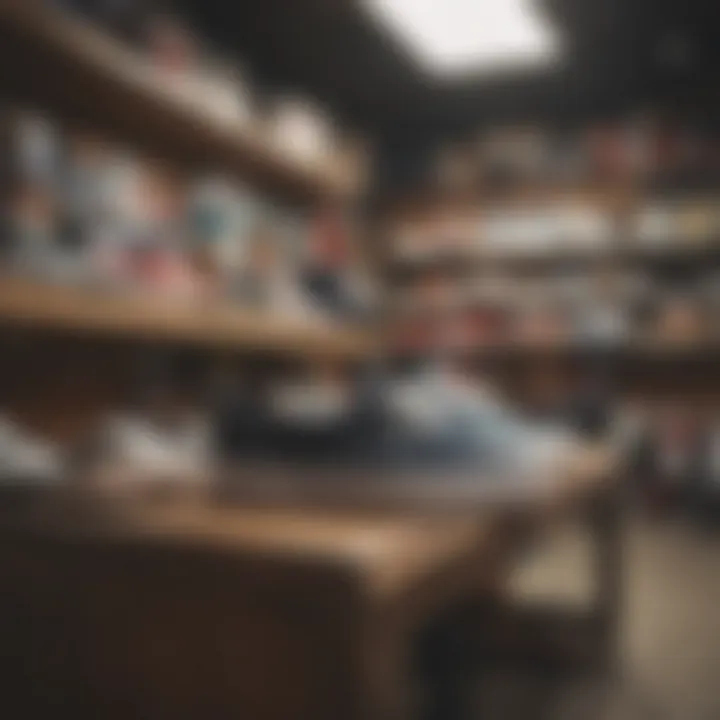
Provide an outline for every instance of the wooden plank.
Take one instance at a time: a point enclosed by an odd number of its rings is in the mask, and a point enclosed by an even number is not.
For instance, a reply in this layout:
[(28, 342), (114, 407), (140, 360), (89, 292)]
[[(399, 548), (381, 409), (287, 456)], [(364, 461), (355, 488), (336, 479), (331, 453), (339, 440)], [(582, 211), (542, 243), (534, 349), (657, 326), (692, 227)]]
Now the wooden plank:
[(143, 296), (116, 294), (66, 286), (54, 286), (28, 280), (4, 278), (0, 282), (0, 320), (5, 324), (71, 333), (177, 343), (234, 350), (255, 350), (304, 356), (361, 357), (370, 349), (369, 339), (362, 333), (351, 331), (326, 322), (295, 321), (268, 313), (244, 311), (221, 301), (206, 303), (194, 303)]

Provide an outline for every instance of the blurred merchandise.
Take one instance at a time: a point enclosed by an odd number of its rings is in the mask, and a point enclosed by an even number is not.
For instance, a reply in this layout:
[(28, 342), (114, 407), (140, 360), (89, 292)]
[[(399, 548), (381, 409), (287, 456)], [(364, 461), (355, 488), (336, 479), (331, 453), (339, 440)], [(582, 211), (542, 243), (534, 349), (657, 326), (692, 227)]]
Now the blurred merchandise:
[(159, 162), (138, 155), (87, 132), (66, 131), (52, 122), (23, 112), (6, 115), (10, 130), (19, 129), (22, 143), (12, 131), (9, 135), (9, 191), (5, 198), (2, 256), (6, 269), (22, 275), (125, 292), (135, 292), (190, 302), (224, 296), (240, 305), (295, 317), (366, 317), (374, 302), (357, 254), (351, 247), (356, 243), (350, 221), (334, 210), (310, 213), (273, 204), (222, 174), (190, 178)]
[(540, 178), (548, 163), (550, 139), (537, 128), (522, 128), (495, 130), (487, 133), (480, 141), (480, 149), (479, 153), (485, 179), (488, 185), (502, 185), (511, 181), (524, 182)]
[(0, 485), (7, 482), (16, 483), (41, 482), (42, 483), (55, 482), (62, 476), (63, 462), (60, 449), (51, 443), (38, 438), (6, 417), (0, 415)]
[(262, 308), (270, 308), (278, 299), (278, 291), (287, 287), (283, 274), (284, 259), (276, 236), (263, 224), (259, 223), (248, 241), (240, 267), (231, 280), (231, 291), (233, 299), (251, 307)]
[(268, 121), (268, 136), (276, 147), (285, 151), (295, 158), (308, 163), (319, 164), (328, 158), (337, 145), (334, 130), (329, 119), (319, 107), (307, 101), (290, 97), (277, 97), (273, 102)]
[[(486, 386), (460, 369), (441, 363), (392, 379), (388, 388), (388, 409), (394, 419), (392, 441), (388, 448), (393, 454), (394, 464), (421, 467), (426, 464), (432, 467), (473, 467), (496, 473), (507, 479), (512, 478), (521, 485), (532, 482), (558, 462), (571, 438), (570, 434), (557, 429), (542, 427), (525, 419), (502, 401)], [(515, 452), (518, 447), (524, 448), (522, 453)]]
[(302, 281), (305, 291), (312, 302), (322, 311), (335, 316), (348, 319), (367, 318), (375, 303), (374, 293), (356, 247), (357, 239), (352, 219), (343, 209), (328, 206), (313, 218), (309, 231), (307, 255), (303, 262)]
[(643, 435), (643, 439), (637, 450), (635, 471), (657, 505), (664, 507), (670, 502), (678, 503), (691, 510), (707, 489), (712, 473), (712, 460), (709, 430), (698, 410), (691, 405), (674, 402), (660, 403), (649, 418)]
[(661, 306), (657, 320), (655, 331), (655, 337), (659, 342), (677, 345), (702, 342), (708, 335), (706, 329), (704, 314), (697, 304), (688, 298), (677, 297), (670, 299)]
[(435, 163), (434, 178), (438, 188), (445, 191), (460, 191), (473, 187), (477, 180), (478, 172), (472, 153), (463, 144), (455, 147), (442, 148)]
[(234, 66), (228, 59), (215, 57), (206, 57), (201, 60), (198, 79), (200, 95), (198, 99), (202, 99), (202, 106), (208, 110), (218, 120), (232, 127), (240, 126), (252, 129), (255, 119), (255, 108), (253, 104), (252, 93), (247, 80), (238, 67)]
[(577, 308), (575, 314), (575, 336), (581, 343), (594, 346), (611, 346), (620, 345), (627, 342), (629, 337), (628, 319), (626, 314), (621, 307), (610, 305), (597, 304), (582, 308)]
[(627, 144), (624, 129), (620, 126), (615, 124), (595, 128), (590, 131), (588, 139), (590, 160), (593, 174), (603, 180), (617, 180), (629, 175), (632, 171), (634, 144)]
[(198, 95), (201, 91), (203, 84), (200, 77), (200, 52), (198, 40), (179, 18), (168, 14), (160, 14), (148, 18), (146, 32), (146, 50), (152, 67), (157, 73), (164, 87), (169, 87), (177, 96), (194, 104), (198, 104)]
[(677, 227), (679, 236), (683, 238), (688, 245), (704, 245), (716, 240), (720, 233), (720, 211), (716, 201), (696, 201), (681, 205), (678, 209)]
[(171, 368), (163, 371), (162, 376), (151, 378), (142, 392), (140, 401), (123, 412), (118, 410), (108, 415), (96, 439), (94, 456), (90, 467), (91, 477), (102, 485), (121, 486), (139, 481), (203, 484), (208, 481), (214, 466), (214, 443), (211, 419), (184, 396), (187, 388), (181, 387)]
[(62, 149), (57, 127), (47, 118), (35, 113), (16, 113), (10, 112), (8, 117), (11, 127), (9, 152), (15, 161), (10, 164), (19, 181), (43, 186), (50, 191), (55, 187), (59, 180), (58, 175)]
[(643, 209), (637, 214), (635, 236), (639, 244), (649, 249), (660, 248), (676, 241), (671, 223), (672, 216), (669, 207), (660, 205), (654, 205)]
[(8, 231), (11, 237), (10, 248), (10, 262), (24, 272), (42, 274), (47, 271), (51, 270), (57, 246), (59, 229), (59, 220), (55, 199), (44, 187), (19, 182), (9, 196), (9, 205), (6, 210), (9, 221)]
[(553, 348), (565, 344), (570, 334), (570, 327), (567, 318), (562, 310), (550, 303), (543, 306), (536, 306), (518, 314), (514, 330), (514, 338), (516, 342), (524, 346)]
[(57, 446), (39, 438), (4, 415), (0, 415), (0, 484), (54, 483), (63, 475), (63, 460), (61, 451)]
[(675, 247), (681, 250), (689, 247), (706, 245), (716, 241), (720, 230), (720, 213), (716, 200), (706, 199), (687, 200), (679, 201), (668, 200), (642, 209), (637, 216), (635, 234), (637, 241), (648, 248), (659, 247)]
[(561, 129), (534, 125), (485, 128), (474, 142), (475, 151), (464, 138), (442, 144), (429, 164), (427, 173), (430, 186), (449, 191), (464, 191), (480, 187), (486, 190), (528, 189), (554, 187), (562, 188), (598, 185), (605, 188), (617, 183), (663, 183), (674, 178), (717, 178), (716, 138), (701, 125), (690, 122), (682, 124), (667, 122), (660, 114), (642, 110), (601, 124), (569, 126)]
[(144, 481), (152, 478), (173, 480), (183, 478), (197, 482), (207, 477), (210, 467), (210, 445), (207, 427), (197, 417), (177, 421), (172, 425), (164, 425), (144, 416), (119, 416), (109, 420), (106, 430), (104, 463), (119, 475), (127, 472), (127, 479), (140, 478)]

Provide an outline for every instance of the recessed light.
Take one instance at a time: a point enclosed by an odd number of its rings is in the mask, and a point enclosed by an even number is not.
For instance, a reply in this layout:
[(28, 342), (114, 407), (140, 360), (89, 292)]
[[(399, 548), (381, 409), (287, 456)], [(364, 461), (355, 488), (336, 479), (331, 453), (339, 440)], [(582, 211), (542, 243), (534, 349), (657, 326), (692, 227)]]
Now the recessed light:
[(377, 20), (386, 26), (429, 71), (440, 74), (477, 70), (500, 70), (548, 63), (556, 58), (558, 51), (557, 36), (532, 0), (364, 0), (366, 7)]

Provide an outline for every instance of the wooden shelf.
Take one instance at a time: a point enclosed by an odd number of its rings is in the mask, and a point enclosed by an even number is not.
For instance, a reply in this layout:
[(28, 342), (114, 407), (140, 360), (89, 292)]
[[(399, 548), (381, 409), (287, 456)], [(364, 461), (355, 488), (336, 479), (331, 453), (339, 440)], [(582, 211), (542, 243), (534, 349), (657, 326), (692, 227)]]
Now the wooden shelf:
[(447, 212), (452, 210), (466, 213), (485, 209), (528, 207), (536, 209), (560, 206), (589, 206), (614, 211), (636, 206), (642, 195), (643, 188), (630, 184), (601, 182), (589, 179), (570, 185), (523, 185), (505, 188), (477, 187), (459, 191), (451, 189), (425, 188), (385, 196), (379, 200), (379, 211), (385, 218), (402, 217), (410, 218), (427, 216), (428, 212), (441, 211)]
[[(501, 343), (458, 347), (454, 352), (459, 356), (483, 358), (490, 360), (533, 360), (546, 358), (589, 359), (612, 359), (624, 362), (663, 363), (691, 362), (708, 363), (716, 363), (720, 357), (720, 341), (708, 340), (701, 342), (675, 343), (653, 342), (635, 342), (601, 346), (560, 341), (556, 343), (536, 344)], [(410, 356), (427, 354), (427, 350), (411, 350), (406, 351), (400, 350), (397, 354)]]
[(356, 195), (360, 188), (360, 179), (338, 164), (321, 166), (296, 160), (254, 132), (235, 123), (223, 122), (171, 90), (147, 65), (138, 53), (62, 11), (55, 10), (33, 0), (0, 0), (0, 61), (13, 71), (6, 74), (9, 89), (20, 101), (34, 103), (72, 121), (79, 122), (139, 146), (153, 155), (180, 161), (204, 170), (226, 172), (291, 202), (317, 202)]
[(219, 302), (193, 303), (123, 295), (64, 286), (43, 284), (35, 281), (1, 278), (0, 283), (0, 323), (4, 325), (82, 335), (179, 344), (232, 350), (290, 354), (302, 357), (329, 357), (341, 359), (360, 359), (371, 350), (370, 340), (364, 334), (330, 325), (297, 321), (259, 312), (253, 313)]
[(469, 250), (446, 251), (442, 253), (413, 257), (396, 256), (390, 260), (389, 272), (396, 276), (408, 276), (434, 269), (462, 272), (466, 274), (484, 269), (501, 268), (535, 272), (570, 266), (594, 267), (609, 263), (630, 266), (659, 267), (690, 267), (718, 263), (720, 259), (720, 244), (716, 242), (706, 244), (651, 248), (635, 247), (616, 248), (599, 252), (565, 249), (533, 253), (495, 254)]

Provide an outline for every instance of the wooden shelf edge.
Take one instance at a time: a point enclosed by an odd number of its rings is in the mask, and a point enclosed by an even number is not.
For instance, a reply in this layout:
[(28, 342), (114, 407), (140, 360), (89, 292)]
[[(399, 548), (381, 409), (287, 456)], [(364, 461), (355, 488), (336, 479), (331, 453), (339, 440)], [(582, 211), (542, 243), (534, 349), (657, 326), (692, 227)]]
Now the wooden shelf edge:
[(573, 250), (569, 249), (544, 252), (510, 254), (488, 253), (459, 250), (455, 252), (448, 251), (444, 253), (412, 256), (406, 255), (394, 255), (389, 262), (390, 272), (418, 273), (430, 269), (449, 266), (470, 267), (480, 269), (484, 266), (489, 267), (549, 267), (566, 264), (597, 266), (606, 263), (615, 263), (623, 265), (665, 263), (703, 264), (720, 258), (720, 244), (713, 243), (705, 245), (674, 247), (645, 248), (637, 247), (598, 252)]
[(0, 283), (0, 323), (43, 331), (67, 332), (93, 336), (182, 344), (240, 351), (257, 351), (289, 354), (303, 357), (328, 356), (340, 359), (362, 359), (371, 349), (370, 338), (361, 332), (324, 324), (320, 325), (274, 316), (268, 313), (244, 311), (219, 301), (199, 303), (115, 294), (81, 288), (47, 284), (21, 279), (1, 278)]
[[(512, 358), (575, 357), (625, 359), (653, 362), (695, 360), (717, 361), (720, 356), (720, 341), (709, 340), (702, 342), (682, 343), (638, 342), (601, 346), (595, 346), (560, 342), (554, 343), (529, 345), (504, 343), (458, 347), (453, 352), (460, 356), (485, 358)], [(415, 350), (411, 349), (405, 350), (400, 349), (394, 353), (401, 356), (425, 355), (431, 350), (421, 349)]]

